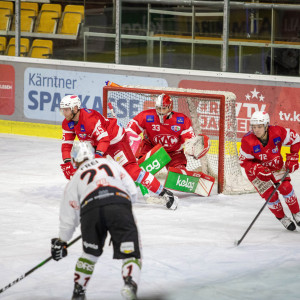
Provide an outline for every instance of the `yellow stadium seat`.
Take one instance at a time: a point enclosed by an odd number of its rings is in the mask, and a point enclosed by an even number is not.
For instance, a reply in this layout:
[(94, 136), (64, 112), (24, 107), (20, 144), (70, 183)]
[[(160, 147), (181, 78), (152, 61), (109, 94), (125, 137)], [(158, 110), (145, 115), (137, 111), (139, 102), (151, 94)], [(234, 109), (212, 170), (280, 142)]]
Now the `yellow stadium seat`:
[(7, 44), (7, 38), (2, 36), (0, 38), (0, 53), (2, 56), (5, 52)]
[(80, 25), (84, 18), (84, 6), (80, 5), (66, 5), (60, 22), (58, 32), (59, 34), (74, 35), (78, 36)]
[(0, 30), (6, 30), (6, 31), (10, 30), (11, 21), (13, 16), (13, 2), (5, 1), (0, 1)]
[(11, 14), (12, 12), (13, 14), (13, 6), (14, 8), (13, 2), (9, 1), (0, 1), (0, 8), (2, 8), (9, 9)]
[[(26, 2), (22, 2), (21, 5), (21, 10), (20, 25), (21, 31), (26, 32), (32, 32), (33, 30), (34, 25), (38, 12), (38, 4), (36, 3)], [(15, 30), (15, 21), (13, 21), (12, 28), (12, 30)]]
[[(20, 41), (20, 56), (26, 56), (29, 50), (29, 39), (27, 38), (21, 38)], [(6, 55), (11, 56), (15, 56), (15, 38), (11, 38), (7, 47), (6, 51)]]
[(51, 57), (53, 53), (53, 41), (51, 40), (47, 40), (35, 39), (32, 44), (30, 51), (29, 56), (35, 58), (43, 58), (45, 59)]
[(57, 29), (57, 25), (61, 16), (61, 5), (59, 4), (43, 4), (39, 13), (34, 32), (45, 33), (51, 33), (55, 34)]

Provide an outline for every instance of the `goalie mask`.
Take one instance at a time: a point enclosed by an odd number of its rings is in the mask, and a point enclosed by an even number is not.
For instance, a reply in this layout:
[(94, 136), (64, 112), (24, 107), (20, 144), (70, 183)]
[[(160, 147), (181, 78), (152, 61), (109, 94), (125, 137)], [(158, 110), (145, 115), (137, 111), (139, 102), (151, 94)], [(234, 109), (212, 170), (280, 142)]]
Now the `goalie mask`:
[(169, 95), (163, 94), (162, 94), (157, 97), (155, 105), (156, 111), (159, 118), (161, 124), (163, 124), (167, 118), (171, 113), (173, 108), (173, 102)]
[(72, 148), (71, 154), (72, 162), (79, 163), (84, 162), (82, 161), (93, 159), (95, 155), (95, 151), (93, 146), (92, 146), (90, 142), (84, 141), (83, 142), (75, 141)]

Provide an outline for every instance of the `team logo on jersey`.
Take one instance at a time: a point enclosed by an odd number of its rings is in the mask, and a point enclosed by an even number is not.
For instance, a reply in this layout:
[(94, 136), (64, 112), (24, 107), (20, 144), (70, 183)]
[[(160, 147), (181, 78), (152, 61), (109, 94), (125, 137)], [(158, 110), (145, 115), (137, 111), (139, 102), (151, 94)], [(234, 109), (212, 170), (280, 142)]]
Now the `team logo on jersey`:
[(281, 142), (281, 137), (277, 137), (273, 139), (274, 144), (276, 145)]
[(180, 131), (181, 130), (181, 126), (176, 125), (172, 125), (174, 126), (171, 126), (171, 130), (175, 131), (176, 132)]
[(278, 153), (279, 151), (278, 146), (276, 146), (273, 150), (272, 148), (272, 153)]
[(71, 129), (75, 128), (74, 127), (74, 121), (72, 121), (68, 123), (68, 127)]
[(82, 139), (86, 139), (87, 135), (88, 134), (83, 133), (81, 133), (77, 135)]
[(177, 144), (179, 140), (178, 139), (177, 137), (166, 134), (162, 134), (160, 135), (156, 135), (153, 140), (156, 144), (160, 144), (165, 147), (170, 147)]
[(184, 122), (184, 117), (177, 117), (177, 123), (179, 124), (183, 124)]
[(261, 151), (260, 145), (255, 145), (253, 148), (254, 153), (262, 152)]
[(86, 131), (84, 125), (81, 125), (80, 128), (81, 132), (85, 132)]
[(146, 118), (146, 122), (154, 122), (154, 115), (147, 115)]
[(91, 113), (92, 111), (90, 109), (84, 108), (84, 109), (87, 113)]

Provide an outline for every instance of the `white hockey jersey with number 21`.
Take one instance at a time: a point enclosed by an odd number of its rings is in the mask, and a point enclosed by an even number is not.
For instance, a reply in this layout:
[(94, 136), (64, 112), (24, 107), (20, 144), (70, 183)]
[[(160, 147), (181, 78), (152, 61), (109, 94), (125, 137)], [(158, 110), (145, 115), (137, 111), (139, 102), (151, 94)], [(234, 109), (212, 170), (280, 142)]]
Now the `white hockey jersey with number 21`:
[(134, 182), (126, 171), (117, 163), (111, 159), (101, 158), (96, 158), (98, 159), (89, 160), (83, 163), (79, 168), (66, 186), (60, 209), (60, 217), (59, 236), (61, 240), (66, 241), (70, 240), (76, 228), (80, 222), (80, 210), (86, 205), (93, 202), (93, 204), (99, 206), (109, 204), (108, 200), (114, 203), (128, 203), (135, 202), (137, 197), (137, 190)]

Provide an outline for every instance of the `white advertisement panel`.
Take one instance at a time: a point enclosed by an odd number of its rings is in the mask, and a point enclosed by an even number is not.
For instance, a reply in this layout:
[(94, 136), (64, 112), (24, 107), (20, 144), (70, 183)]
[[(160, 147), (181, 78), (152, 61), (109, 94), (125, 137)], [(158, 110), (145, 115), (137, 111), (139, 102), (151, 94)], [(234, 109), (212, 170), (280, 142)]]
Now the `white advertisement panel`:
[[(102, 113), (102, 88), (106, 85), (105, 81), (111, 81), (121, 85), (138, 85), (162, 87), (168, 87), (167, 80), (160, 78), (118, 75), (71, 71), (36, 68), (26, 68), (24, 76), (24, 114), (26, 118), (39, 120), (60, 122), (64, 119), (60, 114), (59, 109), (59, 105), (62, 98), (66, 95), (74, 94), (79, 96), (81, 100), (83, 108), (94, 109)], [(131, 105), (124, 113), (124, 117), (131, 119), (136, 114), (134, 105)]]

